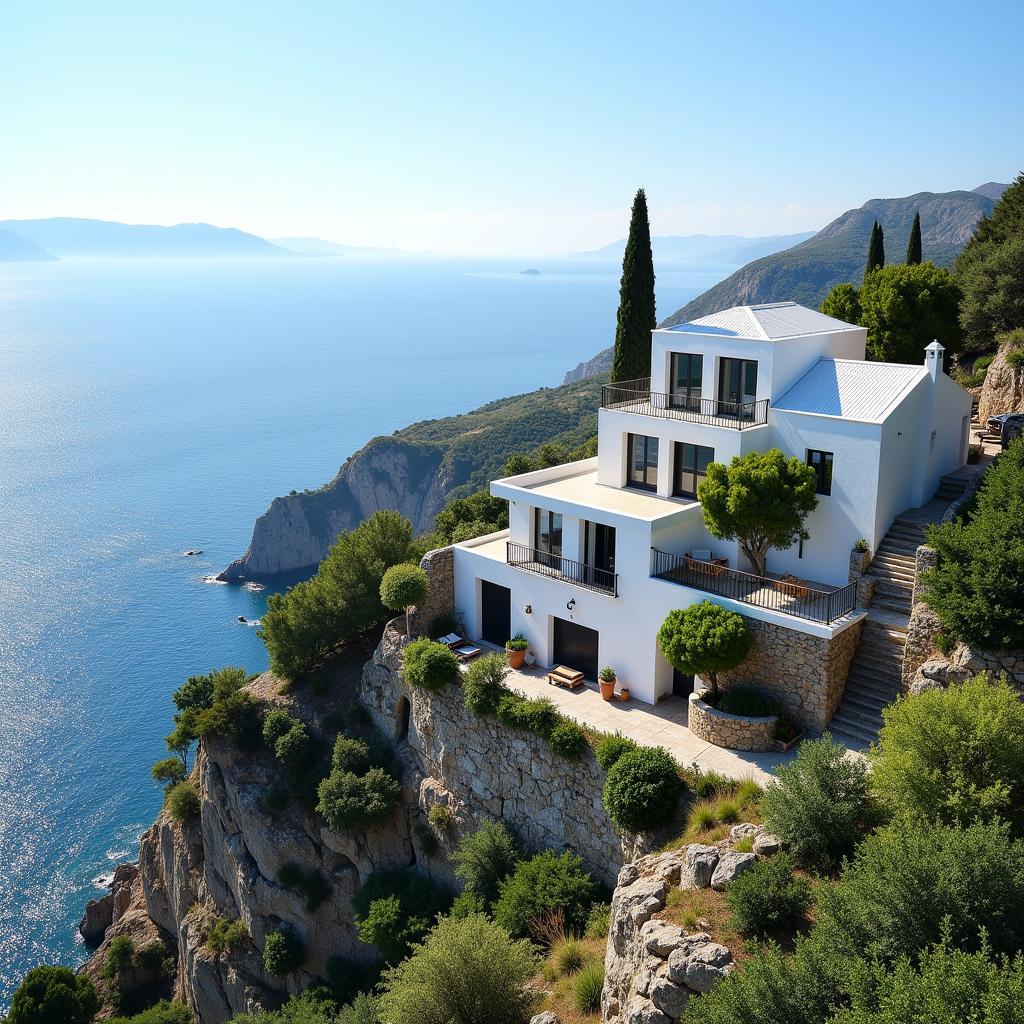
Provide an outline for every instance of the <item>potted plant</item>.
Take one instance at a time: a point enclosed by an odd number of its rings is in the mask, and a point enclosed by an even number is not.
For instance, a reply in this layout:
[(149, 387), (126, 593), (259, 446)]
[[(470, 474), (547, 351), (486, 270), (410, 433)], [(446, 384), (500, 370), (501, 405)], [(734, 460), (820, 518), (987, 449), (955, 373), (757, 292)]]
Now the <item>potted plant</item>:
[(776, 752), (784, 753), (788, 751), (804, 738), (806, 732), (784, 714), (780, 714), (774, 730), (773, 745)]
[(522, 667), (525, 659), (526, 652), (529, 646), (528, 642), (522, 633), (518, 633), (507, 641), (505, 647), (508, 664), (511, 669), (518, 669)]
[(610, 701), (614, 699), (616, 680), (616, 675), (615, 671), (612, 667), (606, 666), (600, 670), (599, 677), (599, 683), (601, 696), (603, 700)]

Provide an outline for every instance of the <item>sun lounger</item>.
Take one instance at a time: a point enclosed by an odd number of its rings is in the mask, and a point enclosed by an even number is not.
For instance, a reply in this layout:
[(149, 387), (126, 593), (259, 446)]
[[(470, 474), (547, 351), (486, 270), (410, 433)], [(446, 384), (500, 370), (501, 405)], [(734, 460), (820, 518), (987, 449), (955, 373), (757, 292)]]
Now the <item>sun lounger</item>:
[(443, 644), (450, 647), (460, 644), (464, 642), (464, 638), (455, 633), (450, 633), (437, 639), (436, 642)]
[(583, 685), (585, 673), (560, 664), (548, 672), (546, 677), (549, 684), (561, 686), (570, 689), (574, 689)]
[(461, 662), (465, 662), (482, 653), (480, 648), (469, 644), (463, 644), (463, 645), (451, 648)]

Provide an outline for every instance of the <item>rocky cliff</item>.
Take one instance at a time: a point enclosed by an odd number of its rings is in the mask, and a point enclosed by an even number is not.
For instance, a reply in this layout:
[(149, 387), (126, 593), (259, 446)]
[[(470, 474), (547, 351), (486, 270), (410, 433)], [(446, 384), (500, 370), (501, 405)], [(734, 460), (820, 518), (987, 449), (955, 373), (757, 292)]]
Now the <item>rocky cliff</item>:
[(983, 425), (989, 416), (1006, 412), (1024, 412), (1024, 371), (1011, 365), (1006, 359), (1010, 351), (1015, 351), (1014, 345), (1008, 342), (1001, 345), (986, 373), (979, 399), (979, 420)]

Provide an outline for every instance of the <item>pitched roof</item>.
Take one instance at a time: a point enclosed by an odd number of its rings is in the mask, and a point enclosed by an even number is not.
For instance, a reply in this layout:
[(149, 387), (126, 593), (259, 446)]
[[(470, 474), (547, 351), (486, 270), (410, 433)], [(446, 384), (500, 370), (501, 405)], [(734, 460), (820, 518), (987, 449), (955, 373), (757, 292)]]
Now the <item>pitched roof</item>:
[(829, 416), (864, 422), (881, 423), (923, 377), (927, 377), (927, 370), (922, 366), (839, 359), (821, 359), (773, 405), (775, 410)]
[(708, 334), (759, 340), (775, 340), (834, 331), (855, 329), (855, 325), (849, 324), (793, 302), (781, 302), (746, 306), (735, 306), (668, 329), (677, 332)]

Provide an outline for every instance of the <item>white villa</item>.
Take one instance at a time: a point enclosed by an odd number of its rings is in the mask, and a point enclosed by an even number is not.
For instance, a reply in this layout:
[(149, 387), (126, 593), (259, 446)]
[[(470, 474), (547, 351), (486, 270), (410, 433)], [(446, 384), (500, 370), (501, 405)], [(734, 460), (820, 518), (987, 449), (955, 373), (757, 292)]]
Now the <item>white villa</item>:
[[(972, 397), (943, 373), (943, 348), (935, 341), (924, 351), (922, 366), (865, 361), (866, 331), (792, 302), (735, 307), (682, 325), (652, 331), (651, 377), (603, 388), (597, 458), (493, 481), (490, 492), (509, 501), (510, 529), (454, 546), (455, 601), (470, 637), (501, 646), (513, 633), (524, 633), (540, 665), (567, 664), (594, 678), (600, 667), (610, 664), (635, 698), (653, 704), (667, 694), (687, 695), (693, 682), (675, 673), (659, 651), (656, 634), (668, 611), (710, 598), (746, 616), (759, 651), (753, 681), (807, 671), (800, 652), (833, 664), (797, 709), (810, 727), (823, 728), (838, 704), (865, 612), (857, 607), (857, 585), (850, 582), (850, 550), (862, 537), (874, 553), (896, 516), (931, 499), (942, 477), (966, 463)], [(805, 523), (811, 539), (767, 556), (768, 577), (753, 576), (735, 542), (722, 542), (707, 534), (696, 494), (708, 463), (775, 447), (808, 462), (818, 475), (819, 505)]]

